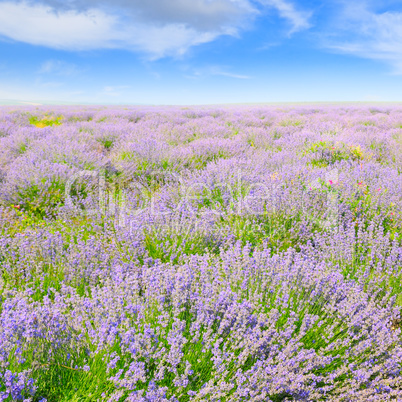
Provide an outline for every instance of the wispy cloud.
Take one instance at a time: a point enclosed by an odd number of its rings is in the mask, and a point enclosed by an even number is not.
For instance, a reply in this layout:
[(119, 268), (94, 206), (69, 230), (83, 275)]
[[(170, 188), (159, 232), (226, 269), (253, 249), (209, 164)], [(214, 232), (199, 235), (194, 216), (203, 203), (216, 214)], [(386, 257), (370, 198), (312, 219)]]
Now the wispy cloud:
[(251, 79), (252, 77), (247, 75), (234, 73), (229, 71), (222, 70), (219, 68), (213, 68), (210, 70), (210, 74), (213, 75), (222, 76), (237, 79), (243, 79), (241, 80), (247, 79)]
[(245, 75), (237, 74), (226, 72), (217, 72), (213, 74), (215, 75), (219, 75), (228, 77), (238, 79), (251, 79), (252, 77)]
[(40, 106), (43, 104), (39, 103), (30, 102), (21, 101), (18, 103), (25, 104), (33, 106)]
[(103, 87), (102, 91), (102, 95), (110, 96), (113, 97), (121, 96), (124, 90), (130, 88), (130, 86), (124, 85), (120, 85), (116, 86), (107, 86)]
[(339, 25), (336, 33), (332, 33), (325, 42), (325, 46), (335, 51), (358, 56), (364, 58), (386, 62), (392, 67), (395, 74), (402, 74), (402, 12), (392, 11), (377, 13), (370, 8), (368, 3), (362, 1), (346, 4), (342, 14), (342, 21)]
[(222, 76), (235, 79), (247, 80), (252, 78), (251, 76), (237, 73), (231, 72), (229, 68), (221, 66), (209, 66), (201, 68), (194, 69), (190, 75), (186, 75), (186, 77), (191, 79), (212, 76)]
[(47, 100), (52, 100), (61, 102), (68, 101), (78, 101), (84, 95), (84, 91), (79, 91), (66, 87), (63, 83), (51, 82), (43, 82), (40, 80), (35, 80), (29, 85), (21, 85), (4, 81), (0, 81), (0, 99), (17, 99), (29, 102), (33, 102)]
[(39, 74), (53, 74), (63, 76), (72, 76), (77, 74), (82, 71), (77, 65), (69, 63), (59, 60), (47, 60), (41, 65), (38, 71)]
[(269, 42), (265, 43), (255, 50), (262, 51), (274, 48), (279, 46), (283, 43), (279, 42)]
[(282, 0), (259, 0), (262, 4), (274, 7), (278, 12), (281, 17), (288, 20), (291, 24), (291, 28), (289, 32), (289, 35), (302, 30), (310, 28), (312, 26), (310, 20), (313, 12), (300, 10), (296, 7), (294, 3), (288, 1)]
[(64, 84), (63, 82), (53, 81), (37, 81), (37, 85), (41, 87), (42, 89), (49, 88), (60, 88), (64, 86)]

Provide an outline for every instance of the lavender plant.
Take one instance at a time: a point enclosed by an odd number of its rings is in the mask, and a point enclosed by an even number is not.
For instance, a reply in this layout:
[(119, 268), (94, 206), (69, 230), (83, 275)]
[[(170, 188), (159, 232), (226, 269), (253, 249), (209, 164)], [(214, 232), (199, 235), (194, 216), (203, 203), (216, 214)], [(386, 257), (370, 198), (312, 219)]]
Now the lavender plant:
[(134, 401), (138, 402), (233, 401), (378, 401), (402, 399), (401, 364), (402, 249), (401, 238), (402, 110), (398, 107), (343, 106), (182, 108), (164, 107), (60, 107), (1, 107), (0, 112), (0, 401)]

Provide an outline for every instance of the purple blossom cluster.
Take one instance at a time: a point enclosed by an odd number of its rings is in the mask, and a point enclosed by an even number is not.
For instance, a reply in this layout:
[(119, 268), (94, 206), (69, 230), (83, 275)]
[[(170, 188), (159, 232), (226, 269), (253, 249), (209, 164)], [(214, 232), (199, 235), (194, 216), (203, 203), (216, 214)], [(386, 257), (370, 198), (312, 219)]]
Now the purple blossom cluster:
[(402, 109), (396, 106), (291, 106), (205, 108), (153, 107), (88, 108), (64, 107), (0, 108), (0, 401), (134, 401), (138, 402), (227, 401), (378, 401), (402, 399), (401, 288), (402, 247), (401, 238)]

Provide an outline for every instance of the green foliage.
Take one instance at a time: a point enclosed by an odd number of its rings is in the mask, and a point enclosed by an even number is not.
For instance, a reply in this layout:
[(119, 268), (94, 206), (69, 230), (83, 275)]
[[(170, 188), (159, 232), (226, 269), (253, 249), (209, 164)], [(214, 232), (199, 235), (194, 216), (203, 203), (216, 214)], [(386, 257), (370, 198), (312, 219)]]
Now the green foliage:
[[(24, 212), (37, 218), (44, 218), (50, 214), (59, 206), (62, 205), (64, 198), (64, 184), (56, 180), (55, 180), (46, 186), (46, 190), (43, 189), (42, 185), (34, 184), (26, 188), (22, 188), (17, 192), (20, 199), (20, 205)], [(43, 179), (43, 184), (46, 184), (46, 179)]]
[(18, 148), (18, 152), (21, 156), (23, 154), (27, 151), (28, 147), (28, 144), (26, 142), (22, 142), (22, 144), (21, 142)]
[[(18, 199), (18, 205), (25, 215), (27, 221), (48, 218), (53, 218), (56, 216), (58, 207), (65, 204), (65, 183), (57, 178), (50, 179), (44, 178), (38, 183), (29, 185), (29, 186), (19, 188), (17, 191)], [(87, 186), (83, 183), (75, 183), (71, 190), (70, 195), (73, 198), (85, 198), (88, 194)]]
[(222, 150), (218, 150), (217, 152), (203, 155), (195, 154), (189, 157), (190, 158), (183, 159), (179, 165), (186, 169), (193, 170), (201, 170), (205, 168), (209, 163), (217, 161), (219, 159), (224, 159), (230, 156), (229, 154)]
[(335, 164), (335, 163), (343, 160), (360, 161), (364, 159), (370, 159), (372, 155), (364, 152), (359, 145), (356, 146), (352, 145), (348, 145), (341, 143), (335, 143), (324, 141), (319, 141), (308, 146), (302, 153), (304, 156), (309, 155), (314, 155), (308, 163), (314, 167), (324, 167)]
[(264, 213), (256, 216), (244, 216), (233, 214), (222, 216), (220, 220), (217, 224), (217, 229), (222, 233), (232, 234), (236, 241), (240, 241), (242, 245), (250, 245), (252, 249), (258, 249), (264, 247), (272, 248), (272, 252), (278, 252), (285, 251), (292, 247), (296, 250), (300, 250), (300, 246), (311, 240), (314, 231), (321, 230), (317, 222), (307, 222), (303, 221), (304, 225), (309, 225), (309, 229), (311, 233), (311, 237), (301, 237), (299, 233), (302, 222), (302, 218), (301, 214), (289, 215), (279, 212)]
[(375, 160), (380, 163), (385, 163), (389, 155), (389, 150), (387, 144), (383, 141), (379, 141), (373, 140), (370, 145), (370, 148), (373, 152), (375, 156)]
[(40, 128), (57, 125), (61, 125), (63, 120), (63, 116), (57, 116), (45, 115), (44, 117), (32, 116), (29, 119), (30, 124), (34, 125), (39, 128)]
[(99, 141), (103, 146), (106, 150), (107, 150), (111, 149), (114, 143), (115, 139), (111, 137), (106, 137), (99, 139)]
[(373, 121), (365, 121), (361, 122), (361, 124), (367, 127), (368, 126), (375, 126), (375, 122)]
[(280, 126), (287, 127), (298, 127), (303, 125), (303, 121), (301, 120), (292, 120), (288, 119), (290, 120), (284, 120), (279, 123)]
[(166, 225), (151, 226), (144, 228), (143, 232), (145, 248), (150, 257), (165, 262), (171, 262), (176, 263), (186, 256), (196, 254), (202, 255), (208, 252), (215, 253), (219, 251), (219, 239), (214, 239), (214, 235), (203, 230), (189, 223), (183, 223), (183, 225), (176, 225), (167, 223)]

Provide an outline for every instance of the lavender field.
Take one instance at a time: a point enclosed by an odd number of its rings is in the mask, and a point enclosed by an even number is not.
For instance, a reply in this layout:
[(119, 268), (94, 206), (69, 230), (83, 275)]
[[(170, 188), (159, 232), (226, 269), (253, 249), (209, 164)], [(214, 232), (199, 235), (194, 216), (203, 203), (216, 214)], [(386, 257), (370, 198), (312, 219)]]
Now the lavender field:
[(82, 402), (97, 401), (165, 402), (200, 401), (373, 401), (402, 400), (401, 290), (402, 286), (402, 108), (398, 106), (316, 106), (160, 107), (0, 107), (0, 401)]

